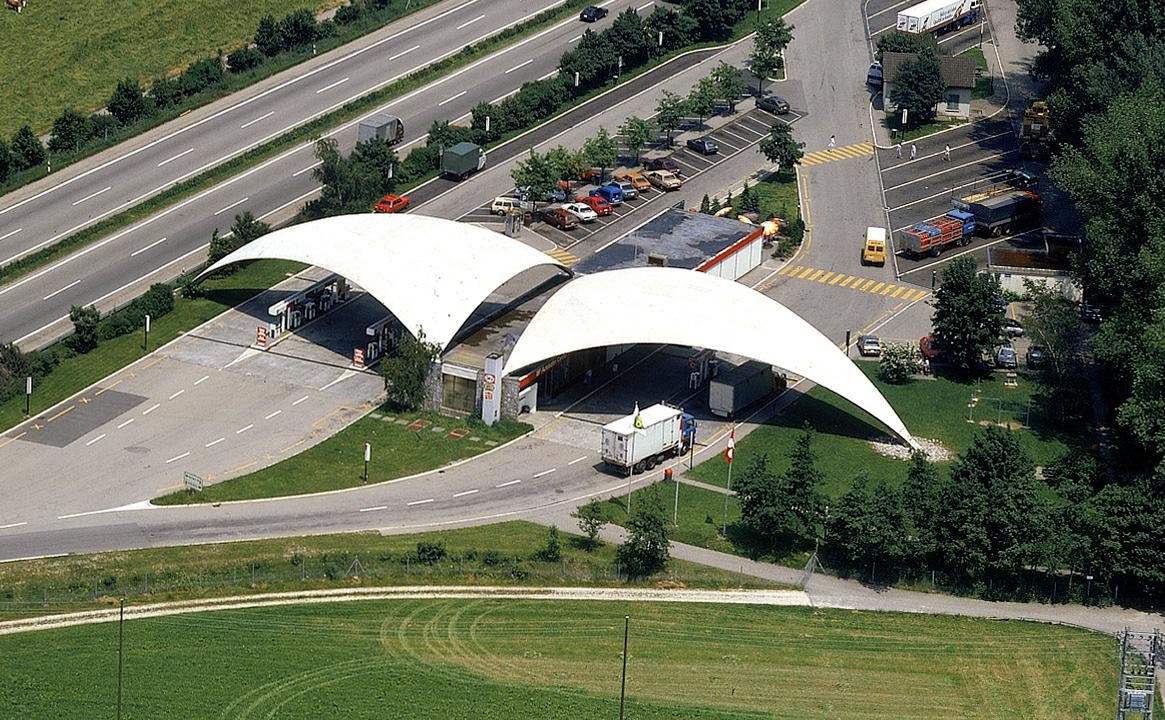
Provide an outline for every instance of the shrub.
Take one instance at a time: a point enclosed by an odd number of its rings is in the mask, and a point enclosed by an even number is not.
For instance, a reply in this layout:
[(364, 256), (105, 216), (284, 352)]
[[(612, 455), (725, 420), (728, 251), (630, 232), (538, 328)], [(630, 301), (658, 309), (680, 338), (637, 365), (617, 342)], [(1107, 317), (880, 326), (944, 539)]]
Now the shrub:
[(0, 183), (4, 182), (15, 168), (15, 161), (7, 144), (1, 137), (0, 140)]
[(92, 115), (87, 119), (89, 126), (89, 137), (93, 139), (108, 140), (111, 133), (116, 133), (118, 126), (118, 122), (111, 114), (103, 113)]
[(254, 40), (256, 47), (260, 53), (268, 57), (273, 57), (285, 49), (283, 38), (279, 25), (269, 13), (260, 20)]
[(11, 152), (16, 162), (16, 167), (22, 170), (41, 165), (45, 163), (45, 151), (44, 147), (28, 125), (24, 125), (13, 136), (11, 144)]
[(341, 6), (337, 11), (334, 18), (336, 23), (340, 25), (348, 25), (358, 20), (363, 13), (363, 5), (354, 3), (349, 5)]
[(539, 549), (535, 553), (535, 559), (547, 562), (559, 562), (562, 558), (561, 543), (557, 526), (550, 526), (548, 530), (546, 542), (545, 546)]
[(439, 562), (446, 557), (447, 551), (443, 543), (427, 542), (423, 541), (417, 543), (416, 552), (416, 558), (417, 562), (428, 565), (433, 565)]
[(148, 114), (149, 109), (141, 87), (137, 80), (127, 77), (119, 82), (109, 100), (107, 106), (109, 111), (118, 121), (123, 126), (129, 125)]
[(89, 141), (89, 126), (84, 116), (72, 108), (68, 108), (64, 111), (54, 120), (51, 139), (48, 144), (50, 150), (59, 153), (76, 152)]
[(183, 81), (182, 77), (175, 77), (173, 78), (165, 78), (157, 80), (151, 87), (150, 92), (150, 96), (153, 100), (156, 108), (166, 108), (178, 104), (183, 98)]
[(74, 324), (74, 334), (67, 338), (66, 345), (77, 353), (87, 353), (97, 346), (99, 338), (99, 330), (100, 314), (94, 306), (85, 307), (72, 306), (70, 313), (70, 318)]
[(919, 349), (913, 345), (898, 343), (890, 343), (883, 347), (879, 363), (879, 376), (886, 382), (893, 384), (904, 384), (910, 380), (912, 375), (918, 372), (920, 368)]
[(294, 49), (310, 43), (316, 38), (316, 25), (314, 17), (310, 11), (303, 9), (294, 12), (284, 17), (279, 24), (279, 32), (282, 42), (282, 49)]
[(257, 49), (246, 47), (237, 50), (229, 54), (227, 58), (228, 66), (231, 73), (241, 73), (259, 66), (263, 60), (263, 55)]
[(224, 78), (224, 74), (221, 62), (218, 56), (197, 61), (182, 74), (182, 90), (185, 95), (190, 96), (220, 84)]

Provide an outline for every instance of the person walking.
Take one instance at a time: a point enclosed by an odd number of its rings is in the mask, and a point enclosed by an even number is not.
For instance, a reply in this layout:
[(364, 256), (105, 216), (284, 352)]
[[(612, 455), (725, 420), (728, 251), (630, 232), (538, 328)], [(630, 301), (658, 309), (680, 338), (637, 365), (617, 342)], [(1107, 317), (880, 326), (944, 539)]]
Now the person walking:
[(836, 140), (834, 135), (831, 135), (828, 143), (828, 147), (831, 151), (832, 150), (836, 147)]
[(950, 144), (946, 144), (944, 148), (944, 161), (950, 161), (950, 155), (951, 149), (949, 145)]
[(917, 149), (916, 145), (912, 142), (910, 149), (910, 160), (915, 160), (917, 155)]
[(902, 145), (900, 141), (895, 146), (896, 159), (902, 159)]

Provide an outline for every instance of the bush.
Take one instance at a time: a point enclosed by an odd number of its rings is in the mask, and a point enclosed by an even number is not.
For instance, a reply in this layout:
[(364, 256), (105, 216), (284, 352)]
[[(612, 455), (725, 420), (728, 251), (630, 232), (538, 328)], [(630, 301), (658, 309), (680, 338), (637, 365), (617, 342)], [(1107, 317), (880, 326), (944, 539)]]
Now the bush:
[(334, 17), (336, 23), (340, 25), (348, 25), (358, 20), (363, 15), (363, 6), (354, 2), (353, 4), (342, 6), (338, 9)]
[(285, 49), (279, 25), (269, 13), (260, 20), (254, 40), (257, 50), (262, 54), (268, 57), (273, 57)]
[(124, 335), (144, 327), (146, 314), (154, 321), (170, 312), (174, 306), (173, 288), (169, 284), (156, 283), (144, 294), (135, 299), (123, 309), (112, 314), (100, 323), (99, 336), (103, 341)]
[(89, 352), (98, 346), (100, 314), (98, 310), (92, 306), (86, 307), (72, 306), (70, 313), (70, 318), (74, 324), (74, 334), (66, 338), (66, 345), (75, 352), (81, 354)]
[(535, 559), (547, 562), (559, 562), (562, 558), (561, 543), (557, 526), (550, 526), (548, 530), (546, 542), (545, 546), (535, 552)]
[(69, 107), (54, 120), (51, 139), (48, 144), (50, 150), (57, 153), (63, 153), (76, 152), (89, 141), (89, 126), (84, 115)]
[(108, 110), (123, 127), (129, 125), (148, 114), (149, 108), (138, 81), (128, 77), (119, 82), (109, 100), (107, 104)]
[(241, 73), (252, 69), (260, 65), (263, 61), (263, 55), (257, 49), (246, 47), (237, 50), (229, 54), (227, 60), (229, 71), (233, 73)]
[(221, 62), (218, 57), (202, 59), (194, 63), (182, 74), (182, 90), (185, 95), (191, 96), (217, 85), (223, 81), (224, 74)]
[(310, 11), (304, 9), (293, 12), (282, 19), (279, 24), (279, 32), (282, 42), (282, 49), (289, 50), (304, 46), (314, 41), (316, 37), (316, 25), (314, 17)]
[(166, 108), (176, 105), (182, 101), (184, 93), (182, 76), (172, 78), (165, 78), (155, 81), (150, 90), (150, 96), (157, 108)]
[(11, 144), (11, 152), (17, 168), (22, 170), (38, 166), (45, 163), (45, 151), (44, 147), (28, 125), (24, 125), (13, 136)]
[(89, 127), (89, 137), (93, 139), (108, 140), (111, 134), (115, 134), (118, 129), (118, 123), (115, 117), (109, 114), (96, 114), (90, 116), (87, 120)]
[(416, 553), (415, 557), (417, 562), (428, 565), (433, 565), (444, 559), (447, 555), (447, 551), (443, 543), (426, 542), (418, 542), (416, 548)]
[(893, 384), (904, 384), (910, 380), (912, 375), (918, 372), (920, 368), (919, 349), (913, 345), (898, 343), (890, 343), (883, 347), (879, 363), (879, 376), (886, 382)]

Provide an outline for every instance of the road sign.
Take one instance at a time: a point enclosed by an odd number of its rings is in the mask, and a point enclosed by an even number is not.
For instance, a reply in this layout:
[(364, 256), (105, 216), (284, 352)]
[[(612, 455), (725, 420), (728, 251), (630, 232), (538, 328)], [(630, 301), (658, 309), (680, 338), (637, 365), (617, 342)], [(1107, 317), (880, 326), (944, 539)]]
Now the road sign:
[(261, 346), (266, 346), (268, 339), (268, 330), (266, 326), (258, 326), (256, 333), (256, 343)]
[(189, 472), (184, 472), (184, 486), (186, 490), (194, 492), (201, 492), (204, 487), (204, 481), (201, 477)]
[(364, 350), (360, 348), (355, 348), (353, 352), (353, 362), (356, 367), (364, 367)]
[(486, 384), (493, 384), (496, 382), (496, 378), (493, 373), (485, 372), (482, 377), (482, 382)]

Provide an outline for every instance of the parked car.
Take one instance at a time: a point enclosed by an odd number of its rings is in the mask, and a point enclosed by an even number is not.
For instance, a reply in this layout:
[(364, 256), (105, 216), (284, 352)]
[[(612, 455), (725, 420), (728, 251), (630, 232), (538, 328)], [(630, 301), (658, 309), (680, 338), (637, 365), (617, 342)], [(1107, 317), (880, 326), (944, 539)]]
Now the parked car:
[(633, 183), (626, 181), (611, 180), (607, 185), (613, 185), (618, 187), (623, 191), (623, 200), (632, 200), (637, 198), (640, 193)]
[(490, 208), (491, 213), (502, 217), (508, 213), (520, 211), (529, 207), (530, 203), (522, 201), (515, 197), (509, 196), (499, 196), (494, 198)]
[(1037, 345), (1031, 345), (1027, 350), (1025, 357), (1025, 362), (1027, 367), (1033, 369), (1040, 367), (1043, 364), (1045, 357), (1044, 347)]
[(606, 17), (609, 13), (608, 9), (592, 5), (583, 9), (580, 14), (580, 20), (584, 22), (595, 22)]
[(1094, 323), (1099, 323), (1103, 319), (1101, 311), (1098, 307), (1087, 302), (1083, 302), (1081, 309), (1081, 317), (1085, 322)]
[(576, 216), (581, 222), (586, 223), (593, 222), (597, 219), (598, 215), (589, 205), (578, 202), (565, 204), (561, 207)]
[(616, 182), (625, 183), (629, 183), (633, 186), (635, 190), (640, 191), (646, 190), (652, 187), (651, 183), (640, 172), (626, 172), (616, 174), (612, 177)]
[(870, 335), (858, 336), (857, 343), (858, 349), (861, 356), (879, 356), (881, 353), (880, 341), (878, 337)]
[(1005, 317), (1003, 321), (1003, 331), (1006, 336), (1011, 337), (1018, 337), (1024, 335), (1024, 329), (1017, 319)]
[(621, 206), (625, 197), (622, 189), (619, 185), (612, 183), (608, 183), (590, 191), (588, 195), (601, 197), (613, 206)]
[(790, 110), (790, 105), (786, 100), (778, 96), (764, 96), (757, 99), (756, 104), (756, 108), (775, 114), (780, 115), (787, 114)]
[(686, 147), (703, 155), (710, 155), (718, 153), (719, 149), (715, 141), (709, 137), (705, 137), (693, 138), (686, 141)]
[(1019, 189), (1033, 189), (1037, 187), (1039, 183), (1039, 179), (1035, 176), (1021, 169), (1015, 168), (1005, 170), (1001, 179), (1003, 183)]
[(1001, 347), (997, 352), (995, 359), (996, 367), (1007, 369), (1016, 369), (1018, 365), (1017, 353), (1013, 347), (1009, 345)]
[(596, 167), (590, 167), (579, 170), (575, 177), (575, 179), (582, 182), (597, 183), (603, 174), (603, 169)]
[(374, 212), (381, 213), (392, 213), (403, 212), (410, 205), (410, 198), (406, 196), (398, 196), (389, 194), (383, 197), (374, 207)]
[(541, 219), (548, 224), (561, 230), (569, 230), (578, 226), (579, 220), (575, 215), (561, 207), (555, 207), (542, 210), (540, 214)]
[(939, 352), (937, 344), (935, 340), (932, 336), (928, 335), (921, 338), (919, 342), (919, 346), (922, 356), (928, 360), (933, 361), (937, 359)]
[(654, 186), (664, 191), (677, 190), (681, 188), (682, 182), (678, 176), (668, 171), (660, 170), (646, 172), (646, 179)]
[(613, 206), (601, 196), (593, 195), (589, 195), (584, 197), (578, 198), (577, 202), (584, 204), (591, 208), (598, 216), (607, 216), (613, 213)]
[(645, 165), (646, 169), (650, 171), (657, 170), (665, 170), (679, 175), (683, 174), (681, 167), (669, 156), (667, 157), (657, 158), (649, 160)]

